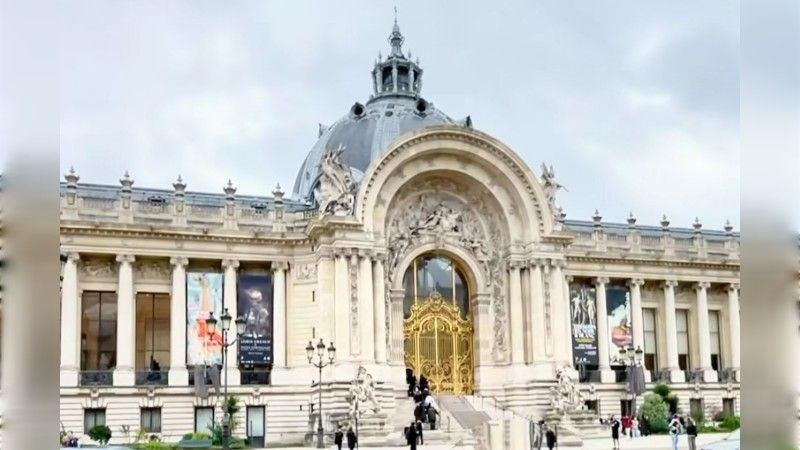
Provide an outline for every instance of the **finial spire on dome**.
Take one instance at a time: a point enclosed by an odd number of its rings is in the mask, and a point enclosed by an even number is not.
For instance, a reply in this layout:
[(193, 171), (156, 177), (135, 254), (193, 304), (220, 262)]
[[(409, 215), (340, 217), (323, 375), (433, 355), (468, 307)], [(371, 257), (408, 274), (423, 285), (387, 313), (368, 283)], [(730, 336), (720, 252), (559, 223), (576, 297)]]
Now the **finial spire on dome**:
[(402, 51), (402, 45), (404, 41), (404, 38), (400, 31), (399, 26), (397, 20), (397, 6), (394, 7), (395, 15), (393, 28), (388, 40), (391, 46), (391, 50), (389, 58), (404, 58)]

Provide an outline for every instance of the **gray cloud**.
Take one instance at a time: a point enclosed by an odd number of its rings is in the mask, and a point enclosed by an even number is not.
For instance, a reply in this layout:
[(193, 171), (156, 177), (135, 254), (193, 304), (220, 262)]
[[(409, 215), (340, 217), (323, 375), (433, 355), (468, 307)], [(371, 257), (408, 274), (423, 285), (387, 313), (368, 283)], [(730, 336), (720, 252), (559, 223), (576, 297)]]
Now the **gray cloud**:
[[(632, 209), (643, 223), (656, 223), (664, 212), (678, 225), (689, 225), (698, 215), (708, 227), (721, 228), (726, 218), (739, 225), (738, 96), (738, 4), (732, 1), (669, 3), (642, 6), (637, 2), (547, 2), (460, 3), (458, 8), (438, 2), (405, 1), (398, 4), (406, 44), (425, 69), (424, 95), (452, 117), (472, 116), (476, 127), (497, 137), (523, 156), (536, 173), (542, 160), (551, 163), (568, 190), (559, 199), (570, 218), (589, 218), (596, 207), (607, 220), (622, 221)], [(317, 122), (330, 124), (346, 113), (354, 101), (365, 101), (371, 91), (369, 73), (379, 50), (385, 54), (393, 13), (389, 2), (158, 2), (77, 2), (63, 22), (62, 79), (62, 170), (74, 164), (83, 181), (114, 184), (127, 168), (140, 186), (167, 187), (181, 173), (191, 190), (219, 192), (229, 177), (243, 194), (269, 194), (277, 181), (289, 190), (302, 160), (315, 141)]]

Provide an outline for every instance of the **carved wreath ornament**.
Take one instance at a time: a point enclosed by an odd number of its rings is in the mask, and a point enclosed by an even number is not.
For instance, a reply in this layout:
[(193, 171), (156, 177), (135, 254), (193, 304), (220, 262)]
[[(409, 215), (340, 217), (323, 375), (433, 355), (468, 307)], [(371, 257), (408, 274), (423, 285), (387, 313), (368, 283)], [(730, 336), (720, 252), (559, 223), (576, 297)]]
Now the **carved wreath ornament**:
[[(443, 179), (432, 179), (421, 184), (416, 184), (411, 188), (401, 190), (396, 197), (387, 228), (388, 252), (386, 276), (387, 285), (391, 285), (393, 274), (404, 274), (398, 264), (413, 249), (424, 244), (433, 243), (442, 248), (445, 243), (466, 249), (480, 265), (486, 285), (492, 297), (492, 308), (494, 315), (492, 352), (496, 361), (504, 361), (507, 357), (507, 319), (504, 289), (505, 265), (500, 250), (508, 242), (498, 222), (497, 212), (490, 207), (484, 194), (473, 188)], [(458, 192), (461, 198), (446, 192)], [(389, 296), (387, 291), (386, 302), (389, 309)]]

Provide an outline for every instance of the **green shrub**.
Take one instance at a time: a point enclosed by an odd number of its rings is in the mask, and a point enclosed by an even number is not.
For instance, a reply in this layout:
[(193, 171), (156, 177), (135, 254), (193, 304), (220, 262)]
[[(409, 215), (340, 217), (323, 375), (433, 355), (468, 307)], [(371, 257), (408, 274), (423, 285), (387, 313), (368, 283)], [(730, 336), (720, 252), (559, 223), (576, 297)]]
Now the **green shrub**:
[(237, 438), (231, 437), (230, 440), (229, 444), (230, 449), (243, 449), (247, 448), (247, 446), (244, 440)]
[(657, 383), (653, 389), (653, 393), (659, 395), (662, 399), (668, 406), (668, 410), (670, 415), (676, 413), (678, 409), (678, 397), (672, 393), (671, 388), (667, 384), (661, 383)]
[(729, 414), (724, 411), (718, 410), (713, 413), (712, 417), (715, 422), (723, 422), (725, 419)]
[(733, 431), (740, 428), (740, 417), (733, 415), (727, 415), (723, 420), (719, 427), (724, 430), (729, 431)]
[(110, 428), (105, 425), (96, 425), (89, 430), (88, 435), (91, 439), (101, 444), (102, 445), (106, 445), (112, 437), (112, 433)]
[(208, 440), (212, 438), (209, 434), (200, 432), (191, 432), (183, 435), (182, 440), (188, 441), (191, 440)]
[(639, 408), (639, 416), (643, 418), (650, 432), (655, 434), (660, 433), (665, 433), (668, 429), (667, 421), (668, 411), (668, 407), (666, 403), (660, 395), (655, 393), (645, 394), (643, 405)]

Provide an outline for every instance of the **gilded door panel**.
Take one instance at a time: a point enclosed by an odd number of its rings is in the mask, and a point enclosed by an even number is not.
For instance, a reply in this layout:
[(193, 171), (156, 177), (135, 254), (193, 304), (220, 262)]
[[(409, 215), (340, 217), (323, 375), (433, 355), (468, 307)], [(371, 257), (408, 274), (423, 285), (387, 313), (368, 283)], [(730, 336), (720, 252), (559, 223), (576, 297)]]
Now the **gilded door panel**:
[(424, 375), (429, 381), (432, 391), (438, 393), (471, 394), (474, 382), (472, 357), (473, 347), (473, 329), (471, 323), (460, 316), (459, 308), (451, 302), (445, 301), (439, 293), (434, 293), (426, 300), (412, 305), (410, 317), (404, 321), (405, 357), (406, 366), (412, 369), (417, 376)]

